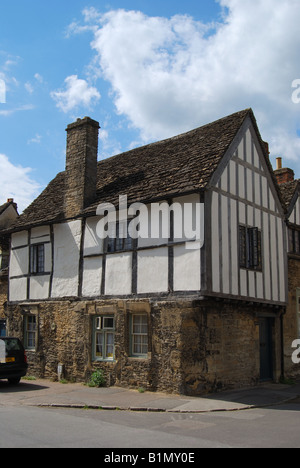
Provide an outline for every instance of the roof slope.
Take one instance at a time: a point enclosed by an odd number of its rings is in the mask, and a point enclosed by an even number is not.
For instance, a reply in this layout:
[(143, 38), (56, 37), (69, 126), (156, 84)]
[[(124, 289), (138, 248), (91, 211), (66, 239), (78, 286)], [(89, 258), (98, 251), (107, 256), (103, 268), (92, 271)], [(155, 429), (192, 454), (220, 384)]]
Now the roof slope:
[(295, 179), (295, 180), (288, 182), (280, 184), (279, 186), (281, 193), (283, 202), (286, 210), (288, 210), (292, 201), (293, 198), (296, 191), (300, 185), (300, 179)]
[[(255, 118), (251, 109), (246, 109), (186, 133), (155, 143), (150, 144), (112, 157), (98, 162), (97, 195), (95, 202), (90, 206), (86, 208), (83, 214), (94, 214), (99, 203), (106, 202), (117, 204), (119, 195), (127, 195), (128, 202), (153, 200), (205, 189), (215, 171), (246, 118), (249, 115), (259, 135)], [(13, 225), (14, 229), (62, 220), (64, 218), (63, 211), (64, 187), (65, 173), (61, 172), (50, 183), (38, 198), (30, 205)]]

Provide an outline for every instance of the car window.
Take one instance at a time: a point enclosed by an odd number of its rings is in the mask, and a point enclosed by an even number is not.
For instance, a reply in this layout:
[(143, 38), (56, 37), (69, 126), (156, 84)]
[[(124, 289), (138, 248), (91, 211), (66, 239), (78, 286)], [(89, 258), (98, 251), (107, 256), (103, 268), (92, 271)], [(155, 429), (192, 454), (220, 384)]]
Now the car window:
[(18, 339), (12, 339), (14, 338), (8, 340), (4, 340), (0, 339), (0, 350), (2, 349), (6, 349), (7, 352), (12, 351), (20, 351), (21, 349), (21, 345)]

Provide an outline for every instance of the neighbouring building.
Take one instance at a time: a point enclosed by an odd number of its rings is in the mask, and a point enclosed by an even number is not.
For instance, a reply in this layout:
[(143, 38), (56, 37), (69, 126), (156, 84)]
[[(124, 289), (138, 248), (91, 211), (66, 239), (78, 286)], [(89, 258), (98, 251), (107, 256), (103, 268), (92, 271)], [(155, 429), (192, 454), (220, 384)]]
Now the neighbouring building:
[[(95, 369), (102, 368), (109, 384), (188, 394), (198, 394), (214, 390), (257, 384), (260, 380), (281, 378), (283, 371), (283, 316), (286, 310), (288, 289), (285, 215), (280, 191), (270, 163), (267, 145), (262, 139), (252, 110), (247, 109), (186, 133), (97, 162), (99, 123), (89, 118), (79, 119), (67, 128), (66, 167), (16, 221), (11, 229), (8, 317), (9, 332), (20, 337), (26, 346), (31, 373), (45, 378), (56, 377), (58, 365), (67, 378), (85, 381)], [(199, 219), (202, 234), (194, 240), (192, 234), (196, 233)], [(178, 228), (192, 220), (186, 232)], [(142, 235), (150, 226), (152, 235)], [(167, 214), (168, 230), (164, 226)]]
[[(9, 236), (1, 236), (0, 232), (0, 336), (4, 336), (6, 333), (6, 320), (5, 307), (7, 302), (8, 282), (8, 273), (9, 251)], [(17, 205), (14, 203), (13, 199), (8, 199), (7, 202), (0, 206), (0, 230), (8, 228), (13, 221), (18, 217)]]
[(300, 179), (295, 179), (293, 170), (282, 167), (282, 158), (277, 158), (277, 169), (274, 171), (278, 181), (286, 211), (286, 218), (288, 234), (288, 241), (287, 245), (288, 255), (288, 304), (284, 318), (283, 336), (284, 344), (284, 373), (285, 377), (294, 379), (300, 377), (300, 364), (293, 362), (292, 355), (300, 346), (293, 347), (294, 340), (300, 340), (300, 196)]

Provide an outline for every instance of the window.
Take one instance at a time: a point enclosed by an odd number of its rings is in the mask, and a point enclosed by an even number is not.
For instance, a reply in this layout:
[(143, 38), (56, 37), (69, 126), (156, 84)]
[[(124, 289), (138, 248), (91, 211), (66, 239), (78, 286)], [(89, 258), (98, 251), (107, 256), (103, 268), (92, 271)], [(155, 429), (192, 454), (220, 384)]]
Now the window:
[(111, 253), (123, 251), (128, 250), (133, 250), (133, 240), (130, 236), (128, 230), (128, 225), (130, 221), (129, 220), (126, 224), (122, 223), (118, 223), (109, 225), (108, 230), (108, 236), (106, 240), (106, 252)]
[(132, 356), (141, 356), (139, 357), (147, 356), (148, 352), (148, 319), (147, 315), (132, 315), (131, 326), (131, 352)]
[(115, 322), (114, 317), (110, 317), (96, 317), (94, 320), (94, 345), (93, 360), (107, 360), (114, 361), (114, 350), (115, 328)]
[(37, 339), (36, 340), (37, 328), (37, 323), (36, 316), (34, 315), (26, 315), (24, 321), (24, 340), (25, 348), (28, 349), (32, 349), (32, 350), (36, 349), (36, 345)]
[(0, 320), (0, 337), (5, 337), (6, 335), (6, 321), (4, 320)]
[(239, 226), (239, 244), (240, 266), (242, 268), (260, 270), (262, 269), (261, 239), (261, 231), (257, 228), (248, 228), (244, 226)]
[(35, 244), (37, 245), (32, 245), (30, 251), (30, 272), (33, 274), (44, 273), (45, 269), (45, 253), (44, 244)]
[(300, 231), (296, 230), (298, 229), (289, 228), (289, 252), (295, 254), (300, 255)]

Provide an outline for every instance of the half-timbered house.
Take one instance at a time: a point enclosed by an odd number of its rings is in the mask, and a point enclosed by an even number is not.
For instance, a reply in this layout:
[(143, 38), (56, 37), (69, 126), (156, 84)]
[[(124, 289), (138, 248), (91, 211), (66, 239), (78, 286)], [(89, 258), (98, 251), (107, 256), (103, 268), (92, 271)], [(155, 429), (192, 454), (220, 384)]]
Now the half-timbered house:
[[(0, 336), (4, 336), (6, 333), (6, 323), (5, 306), (7, 302), (8, 282), (8, 273), (9, 251), (9, 236), (1, 236), (1, 231), (0, 234)], [(2, 204), (0, 207), (0, 230), (5, 229), (18, 217), (17, 205), (14, 203), (13, 199), (8, 199), (6, 203)]]
[(282, 318), (287, 302), (287, 266), (285, 221), (280, 192), (269, 160), (268, 150), (260, 135), (252, 109), (247, 109), (186, 133), (97, 162), (99, 124), (89, 118), (79, 119), (67, 128), (66, 170), (58, 175), (14, 224), (11, 234), (9, 293), (9, 331), (24, 340), (32, 373), (45, 377), (56, 376), (58, 364), (68, 378), (84, 380), (97, 368), (103, 369), (109, 384), (196, 394), (215, 389), (254, 384), (263, 379), (279, 379), (282, 372)]
[(288, 234), (287, 248), (288, 254), (288, 305), (283, 320), (284, 356), (284, 377), (292, 379), (299, 378), (300, 374), (299, 349), (300, 341), (300, 196), (300, 180), (294, 178), (294, 174), (293, 170), (282, 166), (282, 158), (277, 158), (277, 169), (274, 171), (279, 184), (286, 213), (286, 219)]

